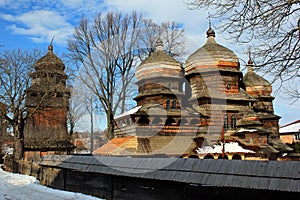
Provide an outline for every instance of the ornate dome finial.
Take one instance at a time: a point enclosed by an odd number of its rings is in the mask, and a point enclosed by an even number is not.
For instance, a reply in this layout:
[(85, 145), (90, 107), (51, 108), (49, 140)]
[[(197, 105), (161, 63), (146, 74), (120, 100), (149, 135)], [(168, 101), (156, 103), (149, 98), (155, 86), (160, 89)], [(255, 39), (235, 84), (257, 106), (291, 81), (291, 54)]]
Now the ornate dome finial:
[(161, 39), (159, 37), (156, 42), (156, 52), (158, 50), (162, 51), (163, 49), (163, 43)]
[(249, 53), (248, 51), (249, 59), (247, 65), (248, 68), (247, 69), (248, 72), (253, 72), (253, 65), (254, 67), (253, 62), (251, 56), (251, 52), (249, 47)]
[(214, 37), (215, 37), (215, 32), (211, 27), (211, 22), (210, 15), (208, 12), (209, 17), (208, 15), (209, 23), (209, 28), (206, 33), (207, 34), (207, 38), (211, 36)]
[(48, 51), (51, 51), (52, 53), (53, 49), (53, 45), (52, 44), (54, 40), (54, 36), (53, 36), (50, 43), (48, 47)]
[(53, 51), (53, 46), (50, 44), (48, 47), (48, 51)]

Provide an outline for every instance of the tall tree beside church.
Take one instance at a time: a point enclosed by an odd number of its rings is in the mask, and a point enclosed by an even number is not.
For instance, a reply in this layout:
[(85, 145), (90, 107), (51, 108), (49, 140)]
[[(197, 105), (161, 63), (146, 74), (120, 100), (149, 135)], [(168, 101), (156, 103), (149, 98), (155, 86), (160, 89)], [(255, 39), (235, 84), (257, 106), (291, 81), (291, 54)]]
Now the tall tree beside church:
[[(300, 0), (271, 0), (267, 1), (263, 0), (228, 0), (224, 1), (204, 0), (185, 0), (189, 8), (194, 9), (210, 9), (212, 17), (218, 19), (220, 22), (220, 30), (225, 31), (230, 34), (230, 38), (235, 42), (246, 43), (253, 41), (251, 44), (251, 50), (257, 67), (264, 72), (273, 75), (275, 80), (279, 80), (283, 82), (299, 77), (300, 55)], [(294, 89), (294, 98), (300, 98), (300, 91)]]
[[(106, 115), (107, 123), (107, 131), (109, 140), (113, 137), (114, 123), (114, 115), (125, 111), (128, 98), (132, 98), (132, 84), (134, 76), (134, 68), (137, 63), (151, 53), (153, 50), (150, 45), (154, 43), (161, 31), (162, 27), (151, 22), (151, 26), (146, 26), (146, 20), (140, 15), (135, 12), (128, 14), (122, 14), (118, 12), (111, 12), (105, 15), (100, 13), (95, 17), (93, 22), (89, 23), (87, 19), (83, 18), (81, 20), (68, 44), (69, 58), (74, 61), (78, 69), (79, 76), (81, 80), (95, 95), (100, 103), (101, 107)], [(172, 22), (174, 33), (176, 30), (179, 34), (172, 36), (173, 43), (165, 42), (171, 46), (180, 43), (183, 33), (179, 26)], [(163, 41), (168, 38), (161, 38)], [(161, 34), (162, 37), (165, 35)]]
[(5, 51), (0, 54), (0, 101), (7, 106), (7, 113), (5, 117), (8, 122), (12, 128), (15, 139), (15, 150), (14, 154), (17, 159), (21, 159), (23, 155), (23, 142), (24, 136), (23, 134), (24, 126), (27, 116), (25, 104), (25, 90), (29, 87), (30, 83), (30, 75), (33, 69), (33, 66), (36, 60), (42, 56), (41, 51), (35, 49), (31, 51), (18, 49), (16, 50)]

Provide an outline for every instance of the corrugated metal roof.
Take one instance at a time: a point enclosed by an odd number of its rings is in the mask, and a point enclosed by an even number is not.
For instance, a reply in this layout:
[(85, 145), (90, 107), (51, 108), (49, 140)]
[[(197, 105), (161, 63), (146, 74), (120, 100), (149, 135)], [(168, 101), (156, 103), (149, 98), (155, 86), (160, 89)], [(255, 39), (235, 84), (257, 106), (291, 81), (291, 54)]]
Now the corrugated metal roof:
[(214, 187), (232, 187), (254, 189), (274, 190), (279, 191), (300, 192), (300, 162), (294, 161), (255, 161), (233, 160), (213, 160), (209, 159), (205, 160), (195, 159), (169, 158), (141, 158), (119, 157), (91, 156), (72, 156), (50, 155), (44, 157), (40, 163), (41, 166), (57, 167), (82, 171), (133, 177), (182, 182), (204, 185), (208, 185)]

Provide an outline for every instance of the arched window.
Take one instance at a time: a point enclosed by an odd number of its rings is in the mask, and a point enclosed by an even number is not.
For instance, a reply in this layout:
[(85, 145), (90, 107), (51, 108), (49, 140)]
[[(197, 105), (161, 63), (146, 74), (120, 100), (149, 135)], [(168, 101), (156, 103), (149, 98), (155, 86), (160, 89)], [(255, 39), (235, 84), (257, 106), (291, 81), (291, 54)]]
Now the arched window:
[(191, 155), (187, 158), (199, 159), (200, 158), (196, 155)]
[(170, 109), (170, 100), (167, 100), (166, 103), (166, 109)]
[(168, 117), (165, 123), (165, 125), (173, 125), (171, 124), (175, 123), (175, 121), (172, 117)]
[(232, 160), (241, 160), (242, 158), (239, 154), (235, 154), (232, 156)]
[(210, 154), (208, 154), (204, 156), (204, 159), (214, 159), (214, 157)]
[(140, 125), (149, 125), (149, 121), (147, 117), (146, 116), (142, 116), (138, 121), (137, 123)]
[(218, 159), (228, 159), (228, 156), (226, 155), (224, 155), (224, 158), (222, 154), (221, 153), (218, 157)]
[(170, 108), (175, 109), (176, 109), (176, 100), (173, 100), (172, 103), (172, 107)]
[(236, 119), (235, 115), (232, 115), (231, 118), (231, 129), (235, 129), (236, 127)]
[(228, 128), (228, 118), (227, 114), (225, 115), (224, 116), (224, 130), (227, 130)]

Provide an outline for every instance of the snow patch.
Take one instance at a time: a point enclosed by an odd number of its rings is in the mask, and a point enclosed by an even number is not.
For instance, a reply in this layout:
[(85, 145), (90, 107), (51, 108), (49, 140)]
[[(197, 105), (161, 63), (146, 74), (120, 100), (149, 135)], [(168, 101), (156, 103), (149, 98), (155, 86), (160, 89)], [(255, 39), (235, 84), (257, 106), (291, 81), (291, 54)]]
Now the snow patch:
[[(254, 151), (247, 149), (242, 148), (237, 142), (228, 142), (230, 143), (225, 143), (225, 148), (224, 146), (225, 152), (226, 153), (255, 153)], [(218, 153), (222, 153), (223, 145), (223, 143), (222, 143), (211, 146), (206, 146), (196, 149), (196, 152), (199, 154), (203, 154)]]
[(6, 172), (2, 170), (0, 165), (0, 200), (4, 199), (19, 200), (29, 199), (42, 200), (54, 200), (58, 199), (63, 200), (102, 200), (92, 196), (79, 193), (65, 191), (54, 189), (44, 186), (40, 185), (39, 181), (35, 178), (31, 176), (24, 175), (13, 173)]

